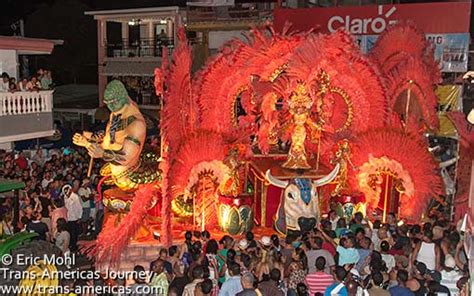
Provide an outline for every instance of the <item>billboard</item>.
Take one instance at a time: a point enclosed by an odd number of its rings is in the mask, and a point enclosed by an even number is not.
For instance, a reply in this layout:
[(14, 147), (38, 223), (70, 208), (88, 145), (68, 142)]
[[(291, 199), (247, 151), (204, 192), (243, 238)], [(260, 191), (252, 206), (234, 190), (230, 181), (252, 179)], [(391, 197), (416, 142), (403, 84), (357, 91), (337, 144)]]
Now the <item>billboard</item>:
[(467, 72), (468, 51), (470, 34), (469, 33), (471, 2), (445, 2), (443, 3), (420, 3), (414, 4), (380, 5), (324, 8), (290, 9), (275, 9), (274, 14), (274, 25), (276, 30), (280, 31), (286, 22), (290, 22), (295, 30), (304, 31), (315, 28), (317, 32), (330, 33), (342, 28), (354, 35), (363, 52), (369, 52), (380, 34), (386, 30), (388, 26), (404, 20), (411, 20), (425, 33), (427, 38), (435, 47), (435, 57), (441, 64), (442, 72)]

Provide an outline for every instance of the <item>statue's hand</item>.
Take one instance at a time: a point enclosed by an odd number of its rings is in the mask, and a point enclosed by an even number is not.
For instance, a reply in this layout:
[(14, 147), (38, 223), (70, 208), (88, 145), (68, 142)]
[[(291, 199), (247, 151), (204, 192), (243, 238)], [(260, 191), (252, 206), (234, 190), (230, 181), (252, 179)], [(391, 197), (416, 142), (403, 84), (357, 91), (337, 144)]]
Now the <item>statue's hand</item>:
[(87, 146), (88, 154), (93, 158), (103, 158), (104, 154), (104, 151), (100, 145), (96, 143), (89, 143)]
[(81, 134), (77, 133), (73, 135), (73, 143), (78, 146), (85, 147), (89, 146), (90, 143), (88, 139)]

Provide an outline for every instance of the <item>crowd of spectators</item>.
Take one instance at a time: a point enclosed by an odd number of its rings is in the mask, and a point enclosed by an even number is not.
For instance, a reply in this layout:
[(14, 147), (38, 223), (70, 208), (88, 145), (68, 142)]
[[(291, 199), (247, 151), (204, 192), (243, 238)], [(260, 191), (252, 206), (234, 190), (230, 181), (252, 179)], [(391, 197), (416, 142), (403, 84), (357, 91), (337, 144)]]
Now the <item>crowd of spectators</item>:
[(15, 77), (11, 77), (8, 73), (4, 72), (1, 74), (0, 87), (0, 92), (6, 92), (29, 91), (51, 90), (54, 86), (52, 78), (52, 74), (50, 70), (39, 69), (36, 74), (29, 78), (29, 79), (25, 77), (18, 81), (17, 81)]
[[(228, 236), (215, 238), (208, 231), (198, 232), (187, 231), (184, 235), (184, 242), (167, 248), (157, 249), (157, 258), (147, 266), (135, 266), (136, 275), (148, 270), (152, 276), (137, 277), (129, 284), (133, 287), (146, 286), (155, 287), (165, 295), (209, 295), (218, 296), (279, 295), (302, 296), (327, 295), (467, 295), (465, 288), (469, 278), (467, 245), (471, 242), (471, 233), (461, 231), (460, 223), (454, 224), (442, 215), (426, 217), (422, 224), (410, 225), (392, 214), (388, 215), (386, 223), (376, 220), (372, 222), (357, 213), (350, 219), (341, 218), (333, 210), (324, 216), (316, 228), (307, 233), (291, 233), (285, 236), (275, 234), (258, 238), (250, 231), (240, 238)], [(86, 177), (88, 157), (84, 152), (64, 148), (59, 150), (37, 150), (28, 155), (24, 152), (12, 153), (0, 151), (0, 178), (22, 179), (27, 186), (20, 194), (20, 218), (17, 225), (13, 225), (11, 213), (12, 198), (2, 198), (1, 217), (2, 235), (12, 234), (14, 228), (38, 233), (38, 239), (52, 241), (65, 253), (76, 250), (78, 237), (99, 232), (104, 209), (97, 199), (97, 176)], [(109, 285), (124, 284), (110, 279), (105, 279)]]
[(97, 195), (96, 186), (98, 182), (98, 176), (94, 173), (89, 179), (87, 175), (88, 155), (83, 151), (77, 151), (67, 148), (53, 150), (43, 150), (31, 151), (30, 155), (24, 152), (10, 152), (0, 151), (0, 178), (22, 180), (26, 185), (24, 189), (19, 191), (19, 216), (15, 224), (13, 217), (13, 197), (3, 196), (0, 211), (1, 223), (1, 236), (12, 235), (15, 230), (24, 231), (32, 231), (38, 233), (38, 239), (54, 242), (64, 253), (77, 250), (77, 241), (80, 236), (89, 237), (94, 237), (100, 230), (103, 213), (103, 207), (96, 199)]
[[(155, 287), (165, 295), (182, 295), (247, 296), (262, 295), (266, 296), (361, 295), (452, 295), (468, 295), (466, 289), (469, 276), (467, 257), (459, 225), (453, 225), (441, 217), (434, 217), (419, 225), (403, 225), (392, 213), (385, 225), (379, 221), (370, 224), (359, 212), (348, 223), (331, 211), (317, 228), (308, 233), (289, 235), (283, 238), (276, 235), (266, 236), (256, 239), (252, 232), (247, 232), (244, 238), (238, 239), (225, 235), (218, 241), (208, 232), (186, 232), (183, 244), (161, 249), (155, 261), (150, 264), (151, 277), (135, 279), (135, 284)], [(144, 271), (146, 267), (137, 265), (135, 271)]]

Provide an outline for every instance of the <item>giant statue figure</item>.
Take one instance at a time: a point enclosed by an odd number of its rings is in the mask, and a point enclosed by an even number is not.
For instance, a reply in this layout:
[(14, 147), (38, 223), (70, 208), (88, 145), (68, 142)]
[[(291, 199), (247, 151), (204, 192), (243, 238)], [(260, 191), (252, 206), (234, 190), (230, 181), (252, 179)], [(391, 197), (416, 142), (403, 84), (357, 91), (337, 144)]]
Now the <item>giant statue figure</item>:
[(335, 168), (327, 175), (319, 179), (313, 181), (308, 178), (296, 178), (289, 180), (280, 180), (272, 176), (269, 169), (266, 173), (266, 179), (274, 186), (284, 189), (275, 221), (275, 228), (282, 233), (288, 233), (288, 231), (308, 231), (314, 228), (317, 224), (319, 216), (319, 202), (317, 188), (329, 183), (335, 179), (339, 171), (340, 165), (336, 164)]
[[(104, 134), (99, 135), (86, 132), (74, 135), (73, 140), (75, 144), (86, 148), (91, 159), (100, 158), (106, 162), (100, 171), (104, 184), (117, 186), (103, 192), (103, 202), (107, 209), (105, 217), (106, 222), (109, 218), (115, 220), (114, 227), (103, 229), (98, 243), (106, 254), (106, 248), (119, 249), (124, 247), (132, 237), (136, 240), (146, 240), (152, 237), (156, 215), (154, 211), (147, 216), (147, 211), (155, 207), (159, 207), (159, 194), (145, 189), (150, 187), (139, 187), (148, 183), (153, 188), (158, 188), (158, 181), (162, 180), (158, 164), (158, 156), (152, 151), (142, 152), (146, 138), (146, 125), (145, 120), (138, 107), (129, 97), (125, 86), (119, 80), (113, 80), (106, 87), (104, 94), (104, 101), (111, 113)], [(143, 189), (137, 194), (139, 189)]]
[(110, 177), (109, 181), (124, 191), (134, 191), (140, 183), (148, 183), (155, 179), (152, 172), (146, 177), (139, 168), (142, 163), (140, 156), (145, 142), (146, 134), (146, 125), (145, 120), (138, 107), (129, 97), (124, 85), (119, 80), (113, 80), (107, 85), (104, 95), (104, 102), (111, 112), (103, 138), (88, 132), (83, 132), (83, 134), (75, 134), (73, 138), (74, 145), (85, 147), (92, 158), (101, 158), (107, 163), (101, 170), (101, 175)]

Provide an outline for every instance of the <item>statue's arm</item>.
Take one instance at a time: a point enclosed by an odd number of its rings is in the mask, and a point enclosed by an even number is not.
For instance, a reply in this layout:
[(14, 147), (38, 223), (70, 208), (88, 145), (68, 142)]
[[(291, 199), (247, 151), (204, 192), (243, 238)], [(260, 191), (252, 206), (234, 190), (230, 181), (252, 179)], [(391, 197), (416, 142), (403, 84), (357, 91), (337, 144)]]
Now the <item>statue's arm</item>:
[(146, 138), (146, 123), (142, 120), (136, 120), (127, 127), (126, 131), (127, 135), (125, 138), (122, 149), (115, 151), (105, 149), (103, 158), (107, 161), (110, 161), (118, 165), (126, 166), (131, 165), (137, 160), (138, 156), (141, 152)]

